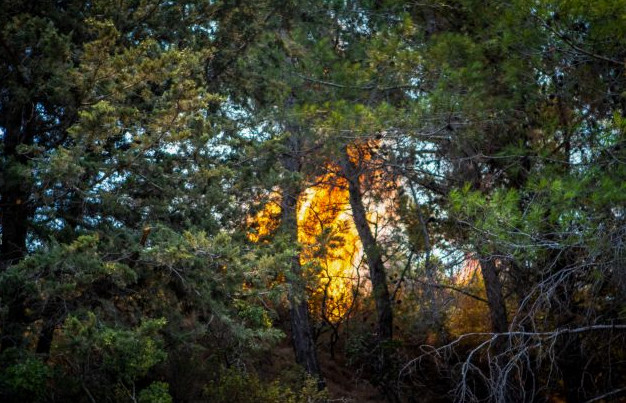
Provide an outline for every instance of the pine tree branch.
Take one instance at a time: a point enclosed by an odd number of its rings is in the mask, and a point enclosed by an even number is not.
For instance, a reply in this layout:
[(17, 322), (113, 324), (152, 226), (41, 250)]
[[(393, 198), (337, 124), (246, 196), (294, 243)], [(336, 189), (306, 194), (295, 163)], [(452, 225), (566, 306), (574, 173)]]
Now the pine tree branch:
[(437, 283), (431, 283), (417, 279), (415, 281), (419, 283), (427, 286), (436, 288), (441, 289), (448, 289), (457, 292), (474, 299), (485, 303), (489, 303), (486, 299), (479, 296), (473, 294), (460, 288), (454, 286)]
[(539, 21), (543, 27), (555, 35), (566, 44), (575, 50), (590, 57), (610, 63), (618, 65), (626, 68), (626, 61), (622, 62), (587, 50), (579, 46), (569, 39), (564, 35), (560, 33), (541, 18), (535, 15), (532, 16)]
[(418, 86), (409, 84), (384, 87), (378, 87), (374, 85), (366, 85), (364, 86), (339, 84), (334, 82), (322, 80), (317, 79), (300, 74), (296, 74), (296, 76), (306, 81), (335, 88), (348, 89), (366, 90), (367, 91), (371, 90), (388, 91), (399, 89), (411, 89), (422, 90), (422, 88)]

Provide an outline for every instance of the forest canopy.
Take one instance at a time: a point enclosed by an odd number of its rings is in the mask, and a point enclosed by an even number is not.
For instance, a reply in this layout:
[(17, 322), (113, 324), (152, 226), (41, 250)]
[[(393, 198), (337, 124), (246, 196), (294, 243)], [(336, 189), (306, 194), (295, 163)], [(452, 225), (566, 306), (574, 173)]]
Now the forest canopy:
[(626, 0), (425, 0), (420, 2), (392, 0), (0, 0), (0, 400), (8, 402), (322, 402), (326, 401), (457, 402), (619, 401), (626, 393)]

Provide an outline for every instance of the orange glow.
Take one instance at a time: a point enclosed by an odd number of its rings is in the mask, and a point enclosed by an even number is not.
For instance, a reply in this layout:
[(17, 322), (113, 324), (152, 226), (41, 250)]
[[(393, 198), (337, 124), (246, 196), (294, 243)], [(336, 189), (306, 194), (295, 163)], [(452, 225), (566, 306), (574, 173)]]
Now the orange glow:
[[(359, 284), (358, 261), (361, 255), (361, 243), (352, 219), (349, 201), (349, 194), (346, 180), (333, 173), (329, 173), (318, 178), (316, 185), (310, 187), (301, 194), (297, 206), (298, 240), (302, 246), (302, 252), (300, 256), (301, 264), (311, 272), (317, 273), (319, 280), (315, 289), (311, 290), (310, 301), (310, 308), (320, 316), (333, 323), (340, 322), (354, 302), (354, 293)], [(272, 193), (267, 203), (248, 223), (251, 229), (247, 236), (253, 242), (261, 242), (276, 231), (280, 223), (280, 194)]]
[(341, 320), (353, 304), (355, 290), (359, 285), (358, 260), (361, 254), (361, 243), (352, 219), (349, 201), (349, 194), (346, 180), (330, 172), (318, 179), (318, 184), (306, 190), (300, 198), (298, 209), (298, 240), (303, 246), (301, 257), (302, 264), (313, 266), (319, 270), (319, 284), (311, 296), (312, 308), (328, 321), (335, 323)]
[(281, 198), (277, 192), (272, 192), (268, 201), (262, 209), (254, 217), (248, 219), (248, 225), (252, 231), (248, 232), (247, 236), (249, 240), (256, 243), (261, 241), (275, 232), (279, 225), (280, 221), (281, 208), (280, 204)]
[[(327, 164), (327, 173), (317, 178), (315, 184), (303, 191), (299, 198), (297, 208), (298, 240), (302, 247), (300, 260), (307, 273), (315, 273), (319, 280), (314, 288), (310, 290), (310, 309), (320, 317), (332, 323), (339, 323), (353, 306), (357, 289), (365, 286), (361, 279), (359, 263), (363, 255), (361, 242), (353, 221), (349, 199), (348, 183), (339, 173), (339, 167), (334, 164)], [(378, 140), (372, 140), (348, 147), (347, 151), (349, 159), (357, 166), (368, 165), (368, 175), (362, 175), (360, 180), (364, 188), (375, 189), (391, 187), (395, 189), (395, 184), (384, 180), (382, 170), (375, 167), (378, 161), (374, 156), (378, 149)], [(280, 218), (280, 194), (273, 192), (269, 201), (248, 223), (253, 230), (247, 235), (252, 242), (261, 242), (278, 229)], [(392, 196), (385, 202), (373, 202), (368, 207), (368, 219), (374, 226), (379, 234), (393, 206)]]

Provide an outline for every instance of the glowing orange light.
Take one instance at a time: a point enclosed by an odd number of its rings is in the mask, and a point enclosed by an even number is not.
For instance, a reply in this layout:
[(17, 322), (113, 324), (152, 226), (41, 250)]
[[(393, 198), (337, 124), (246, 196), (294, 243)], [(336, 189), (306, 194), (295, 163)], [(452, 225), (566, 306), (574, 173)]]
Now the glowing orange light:
[(253, 230), (248, 232), (247, 236), (249, 240), (256, 243), (274, 233), (280, 222), (281, 207), (280, 204), (280, 195), (276, 192), (274, 192), (270, 195), (269, 200), (259, 212), (252, 218), (248, 218), (248, 225)]
[[(333, 323), (341, 320), (353, 303), (355, 287), (359, 287), (357, 262), (361, 254), (361, 243), (350, 213), (349, 194), (346, 181), (332, 172), (318, 178), (315, 185), (305, 190), (300, 196), (297, 207), (298, 239), (303, 248), (300, 257), (302, 265), (318, 273), (317, 288), (312, 290), (310, 298), (311, 309)], [(247, 235), (252, 242), (260, 242), (276, 231), (280, 220), (280, 195), (272, 192), (269, 202), (248, 222), (252, 230)]]
[[(338, 174), (339, 168), (333, 164), (327, 164), (327, 173), (317, 178), (315, 184), (300, 194), (297, 209), (298, 240), (302, 247), (300, 258), (303, 266), (316, 272), (319, 280), (310, 295), (310, 308), (327, 320), (334, 323), (341, 321), (353, 305), (356, 290), (363, 286), (358, 266), (362, 256), (362, 245), (353, 221), (349, 199), (348, 182)], [(280, 220), (280, 195), (276, 192), (271, 194), (269, 202), (248, 223), (255, 230), (247, 235), (252, 242), (259, 242), (276, 231)], [(378, 141), (372, 140), (348, 147), (347, 151), (349, 159), (356, 165), (362, 164), (375, 165), (376, 160), (373, 156), (378, 148)], [(368, 220), (378, 224), (382, 223), (392, 207), (389, 203), (378, 202), (369, 207)], [(375, 168), (370, 171), (367, 186), (374, 188), (378, 186), (387, 187), (396, 184), (383, 181), (383, 172)]]
[(359, 286), (357, 261), (361, 253), (361, 243), (350, 213), (349, 194), (346, 180), (330, 172), (318, 179), (318, 184), (306, 190), (301, 197), (298, 210), (298, 240), (303, 246), (302, 263), (315, 266), (319, 269), (319, 285), (313, 292), (311, 298), (313, 310), (317, 311), (330, 322), (339, 322), (350, 308), (353, 302), (355, 288)]

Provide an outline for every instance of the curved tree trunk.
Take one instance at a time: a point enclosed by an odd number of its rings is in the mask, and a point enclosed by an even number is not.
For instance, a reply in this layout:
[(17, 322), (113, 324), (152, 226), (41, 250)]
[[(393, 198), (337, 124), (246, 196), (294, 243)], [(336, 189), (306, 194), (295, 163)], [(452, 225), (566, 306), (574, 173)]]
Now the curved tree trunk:
[(373, 235), (368, 223), (361, 193), (359, 179), (359, 173), (355, 164), (351, 161), (346, 148), (343, 155), (342, 168), (349, 187), (349, 198), (355, 225), (364, 249), (365, 254), (367, 259), (376, 307), (378, 323), (378, 336), (380, 341), (387, 341), (392, 339), (393, 317), (390, 295), (388, 290), (385, 270), (380, 249)]
[[(324, 386), (317, 358), (315, 346), (309, 320), (306, 293), (299, 253), (291, 257), (290, 266), (290, 275), (288, 275), (290, 312), (293, 345), (297, 363), (303, 366), (306, 371), (319, 379), (319, 385)], [(301, 191), (300, 187), (293, 178), (287, 178), (283, 187), (281, 207), (282, 214), (281, 228), (282, 232), (287, 235), (291, 243), (298, 244), (297, 207), (297, 201)], [(299, 140), (296, 135), (292, 134), (287, 139), (286, 149), (281, 159), (282, 164), (288, 174), (294, 174), (300, 171)]]

